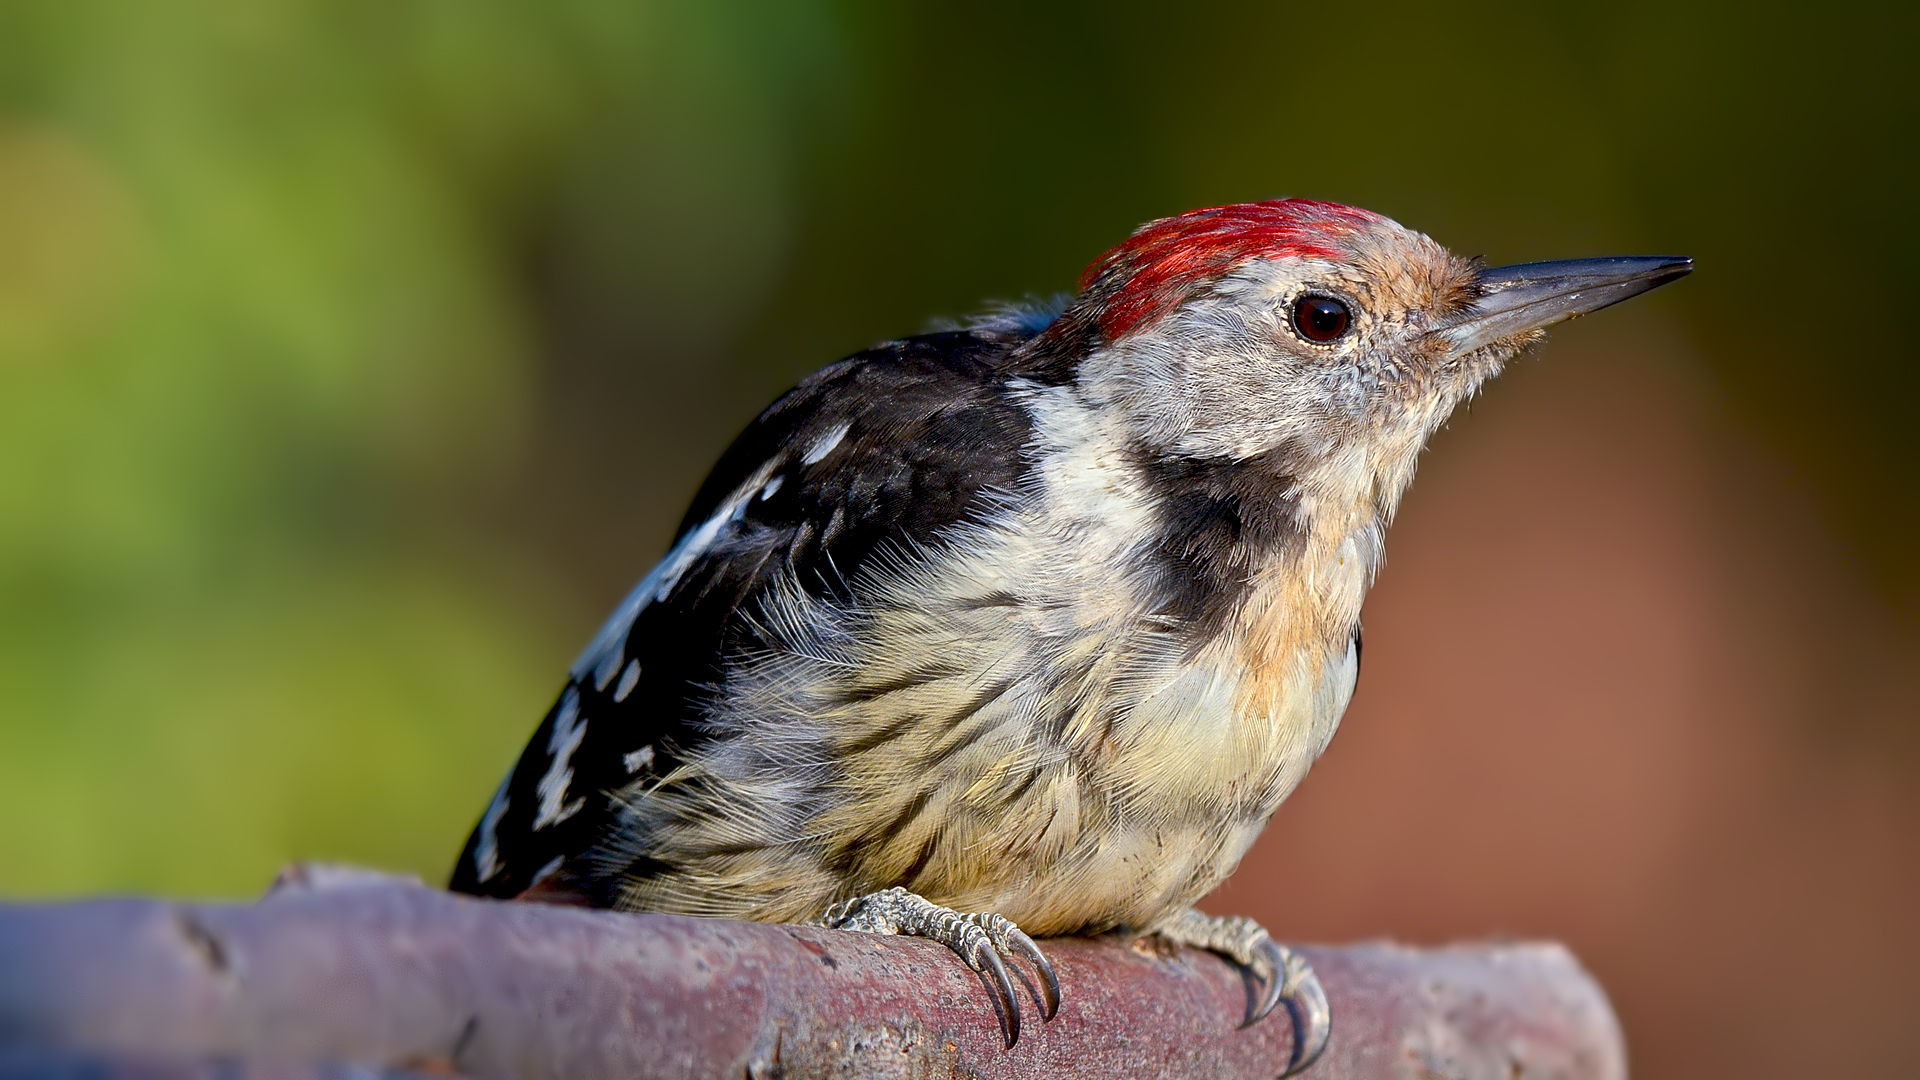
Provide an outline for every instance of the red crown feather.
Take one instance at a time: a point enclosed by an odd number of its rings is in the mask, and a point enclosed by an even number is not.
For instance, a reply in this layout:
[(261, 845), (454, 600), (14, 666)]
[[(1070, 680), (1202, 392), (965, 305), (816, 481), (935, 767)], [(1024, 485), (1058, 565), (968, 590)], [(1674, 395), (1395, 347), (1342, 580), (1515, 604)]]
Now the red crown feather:
[(1092, 264), (1082, 276), (1081, 289), (1108, 292), (1098, 308), (1097, 323), (1109, 341), (1151, 325), (1183, 301), (1199, 283), (1216, 278), (1253, 259), (1288, 257), (1339, 258), (1338, 240), (1382, 219), (1369, 211), (1334, 203), (1301, 199), (1282, 199), (1199, 209), (1148, 223)]

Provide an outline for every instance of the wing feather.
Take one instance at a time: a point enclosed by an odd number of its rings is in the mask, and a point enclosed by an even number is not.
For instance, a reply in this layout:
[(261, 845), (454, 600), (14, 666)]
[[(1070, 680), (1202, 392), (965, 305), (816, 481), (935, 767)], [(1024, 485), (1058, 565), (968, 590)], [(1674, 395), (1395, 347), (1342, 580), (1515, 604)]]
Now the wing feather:
[[(921, 336), (881, 345), (817, 372), (774, 403), (735, 440), (697, 493), (667, 555), (631, 592), (577, 660), (561, 693), (468, 840), (450, 884), (457, 891), (501, 897), (560, 886), (541, 880), (596, 845), (617, 820), (608, 793), (649, 777), (663, 777), (714, 736), (699, 720), (730, 659), (766, 640), (757, 622), (770, 595), (776, 583), (823, 598), (845, 595), (849, 581), (887, 555), (917, 548), (985, 507), (984, 493), (1014, 489), (1024, 472), (1030, 418), (1008, 393), (1006, 359), (1027, 333), (990, 327)], [(590, 893), (596, 882), (567, 882), (562, 891)]]

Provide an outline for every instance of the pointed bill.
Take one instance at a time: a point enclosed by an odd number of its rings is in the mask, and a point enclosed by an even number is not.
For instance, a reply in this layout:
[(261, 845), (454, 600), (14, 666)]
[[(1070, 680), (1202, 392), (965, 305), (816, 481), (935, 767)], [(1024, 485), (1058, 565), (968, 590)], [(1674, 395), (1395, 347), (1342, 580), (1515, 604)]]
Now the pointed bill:
[(1675, 256), (1642, 256), (1550, 261), (1486, 268), (1479, 277), (1480, 298), (1473, 306), (1435, 332), (1450, 338), (1455, 355), (1466, 353), (1485, 345), (1596, 311), (1686, 275), (1693, 267), (1691, 258)]

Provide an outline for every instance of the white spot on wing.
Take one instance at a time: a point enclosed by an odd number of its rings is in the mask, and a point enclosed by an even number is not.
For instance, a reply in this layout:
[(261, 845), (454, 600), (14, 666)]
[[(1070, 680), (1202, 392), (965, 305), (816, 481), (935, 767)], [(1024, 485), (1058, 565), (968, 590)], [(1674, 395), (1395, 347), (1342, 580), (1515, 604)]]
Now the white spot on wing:
[(766, 463), (728, 497), (704, 523), (687, 533), (624, 600), (572, 666), (570, 673), (576, 680), (593, 674), (596, 689), (604, 690), (618, 670), (629, 631), (642, 609), (669, 594), (687, 570), (708, 550), (728, 526), (739, 520), (754, 493), (767, 483), (783, 459), (777, 458)]
[(822, 460), (836, 448), (850, 430), (850, 422), (843, 422), (821, 436), (810, 446), (801, 459), (802, 465), (813, 465)]
[(624, 651), (624, 640), (621, 648), (617, 648), (607, 653), (595, 667), (593, 671), (593, 678), (595, 689), (604, 692), (618, 667), (618, 663)]
[(780, 476), (775, 476), (762, 487), (759, 497), (763, 501), (769, 499), (777, 492), (782, 485), (784, 478)]
[(480, 821), (473, 859), (477, 882), (484, 883), (497, 875), (503, 868), (498, 856), (497, 828), (510, 803), (507, 791), (509, 776), (502, 783)]
[(641, 670), (637, 660), (630, 660), (622, 673), (619, 683), (614, 694), (614, 699), (616, 703), (624, 701), (637, 684)]
[(653, 746), (648, 745), (624, 755), (622, 760), (627, 772), (631, 775), (651, 765), (654, 759), (655, 754)]
[(578, 691), (570, 686), (564, 695), (547, 744), (551, 759), (548, 769), (536, 786), (541, 801), (532, 827), (535, 831), (569, 819), (583, 807), (585, 799), (577, 798), (567, 803), (566, 798), (572, 777), (569, 761), (584, 737), (586, 722), (579, 715)]
[(537, 885), (557, 872), (564, 863), (564, 856), (556, 856), (542, 867), (531, 879), (529, 886)]

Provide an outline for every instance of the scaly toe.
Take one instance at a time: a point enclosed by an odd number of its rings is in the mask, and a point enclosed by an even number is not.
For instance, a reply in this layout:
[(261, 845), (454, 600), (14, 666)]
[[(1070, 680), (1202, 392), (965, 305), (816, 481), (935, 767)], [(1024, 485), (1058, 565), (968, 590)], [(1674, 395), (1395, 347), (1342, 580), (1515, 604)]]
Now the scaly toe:
[(1242, 917), (1215, 917), (1190, 909), (1172, 918), (1156, 932), (1171, 944), (1197, 946), (1230, 958), (1261, 980), (1263, 988), (1259, 999), (1251, 1004), (1243, 1028), (1265, 1018), (1282, 1001), (1287, 1002), (1294, 1029), (1294, 1044), (1290, 1062), (1281, 1077), (1290, 1076), (1308, 1067), (1323, 1053), (1331, 1034), (1331, 1014), (1324, 988), (1305, 960), (1297, 953), (1273, 940), (1255, 921)]
[(1021, 1014), (1017, 993), (1007, 965), (1017, 954), (1026, 958), (1039, 976), (1038, 998), (1046, 1021), (1056, 1014), (1060, 998), (1059, 982), (1051, 964), (1026, 933), (1005, 917), (991, 913), (961, 913), (938, 905), (904, 889), (896, 887), (834, 904), (819, 921), (826, 927), (874, 933), (922, 937), (946, 945), (987, 983), (1001, 1018), (1007, 1048), (1015, 1046), (1021, 1031)]

